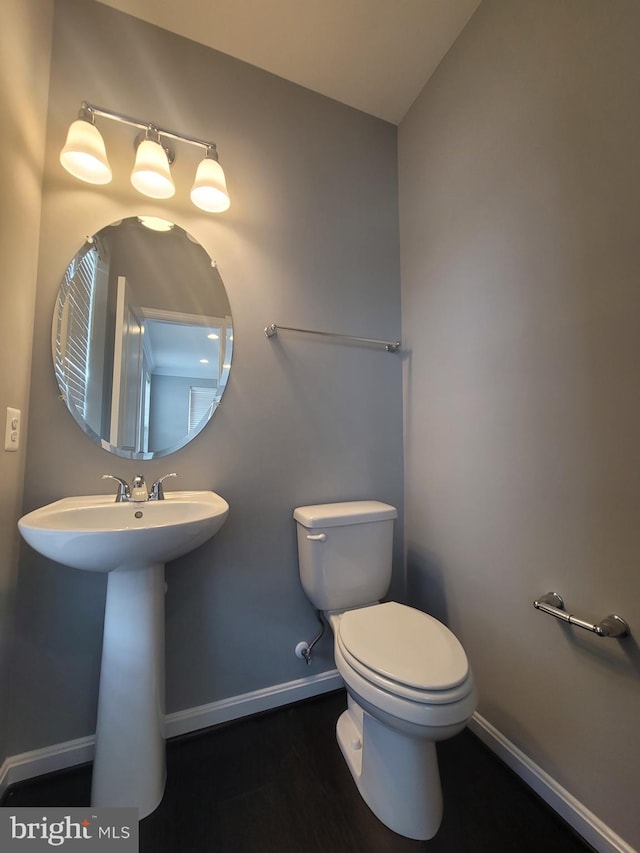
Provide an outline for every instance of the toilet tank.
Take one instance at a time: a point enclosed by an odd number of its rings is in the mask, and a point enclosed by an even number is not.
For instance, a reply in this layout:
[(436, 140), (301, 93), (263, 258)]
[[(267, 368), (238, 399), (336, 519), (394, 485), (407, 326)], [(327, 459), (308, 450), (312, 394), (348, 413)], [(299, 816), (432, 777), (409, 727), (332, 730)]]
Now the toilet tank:
[(346, 609), (374, 603), (386, 594), (391, 580), (393, 537), (393, 524), (397, 514), (396, 508), (388, 504), (372, 500), (367, 500), (305, 506), (296, 508), (293, 515), (297, 525), (299, 572), (303, 589), (315, 608), (321, 611)]

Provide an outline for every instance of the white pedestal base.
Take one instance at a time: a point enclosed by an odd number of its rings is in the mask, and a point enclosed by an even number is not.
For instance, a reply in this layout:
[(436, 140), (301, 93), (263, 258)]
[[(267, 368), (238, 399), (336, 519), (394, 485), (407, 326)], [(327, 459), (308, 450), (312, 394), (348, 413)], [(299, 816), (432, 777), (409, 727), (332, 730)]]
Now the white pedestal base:
[(339, 718), (337, 724), (337, 737), (339, 745), (362, 797), (379, 820), (392, 830), (405, 837), (427, 841), (436, 834), (441, 822), (443, 810), (442, 794), (435, 743), (424, 739), (410, 737), (383, 724), (366, 712), (365, 713), (349, 695), (349, 707)]
[(164, 675), (164, 564), (154, 564), (149, 566), (115, 570), (109, 573), (108, 580), (96, 736), (96, 748), (93, 772), (91, 804), (97, 806), (126, 806), (139, 808), (139, 820), (154, 811), (162, 799), (166, 779), (165, 746), (163, 734), (165, 682)]

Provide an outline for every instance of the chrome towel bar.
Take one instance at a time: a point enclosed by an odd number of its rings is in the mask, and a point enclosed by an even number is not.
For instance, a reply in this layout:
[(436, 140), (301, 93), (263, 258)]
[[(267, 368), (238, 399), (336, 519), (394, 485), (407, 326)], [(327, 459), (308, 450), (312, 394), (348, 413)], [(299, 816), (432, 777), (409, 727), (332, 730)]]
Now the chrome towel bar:
[(264, 330), (265, 334), (269, 339), (277, 335), (279, 330), (298, 332), (308, 334), (318, 335), (351, 342), (370, 344), (382, 346), (389, 352), (397, 352), (400, 347), (400, 340), (395, 342), (335, 333), (283, 326), (274, 324), (270, 324)]
[(626, 621), (617, 615), (611, 614), (597, 624), (593, 624), (567, 613), (564, 609), (564, 602), (561, 596), (555, 592), (549, 592), (533, 602), (533, 606), (543, 612), (553, 616), (563, 621), (594, 633), (599, 636), (619, 639), (630, 635), (630, 630)]

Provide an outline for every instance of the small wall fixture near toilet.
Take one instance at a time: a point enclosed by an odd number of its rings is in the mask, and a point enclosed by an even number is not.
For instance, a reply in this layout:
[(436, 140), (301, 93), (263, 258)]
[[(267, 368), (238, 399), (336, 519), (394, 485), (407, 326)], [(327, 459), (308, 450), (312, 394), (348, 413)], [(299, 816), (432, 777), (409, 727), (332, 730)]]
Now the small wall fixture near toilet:
[(395, 602), (379, 603), (388, 590), (391, 579), (393, 526), (398, 511), (388, 504), (369, 500), (306, 506), (295, 509), (301, 584), (311, 603), (326, 616), (333, 630), (335, 662), (348, 692), (348, 707), (337, 722), (337, 740), (361, 795), (377, 817), (393, 831), (413, 839), (426, 840), (434, 836), (440, 825), (443, 808), (435, 742), (454, 736), (465, 727), (477, 705), (476, 689), (464, 649), (449, 629), (428, 614)]

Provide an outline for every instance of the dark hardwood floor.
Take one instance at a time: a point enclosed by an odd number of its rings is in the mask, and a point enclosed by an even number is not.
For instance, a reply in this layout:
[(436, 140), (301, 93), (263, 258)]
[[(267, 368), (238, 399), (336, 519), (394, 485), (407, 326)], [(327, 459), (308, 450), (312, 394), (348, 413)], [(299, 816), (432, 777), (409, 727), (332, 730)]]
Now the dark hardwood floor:
[[(444, 794), (444, 820), (437, 836), (429, 842), (412, 841), (392, 833), (375, 818), (360, 797), (335, 740), (335, 721), (346, 705), (345, 693), (339, 692), (167, 743), (168, 778), (166, 792), (160, 807), (140, 824), (140, 853), (410, 853), (417, 850), (438, 853), (585, 853), (592, 850), (469, 731), (437, 746)], [(89, 804), (90, 765), (11, 786), (1, 804), (7, 806), (80, 806)]]

